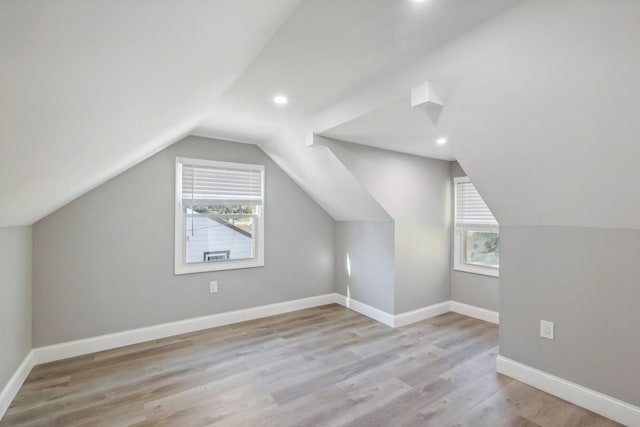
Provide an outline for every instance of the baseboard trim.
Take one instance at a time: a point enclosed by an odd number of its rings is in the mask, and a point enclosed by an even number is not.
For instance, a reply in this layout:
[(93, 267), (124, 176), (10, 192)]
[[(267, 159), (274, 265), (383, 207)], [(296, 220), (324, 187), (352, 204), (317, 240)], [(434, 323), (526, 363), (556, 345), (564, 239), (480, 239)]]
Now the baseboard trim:
[(494, 311), (454, 301), (446, 301), (411, 311), (394, 315), (349, 297), (336, 293), (334, 302), (373, 319), (391, 327), (400, 327), (408, 325), (452, 311), (463, 315), (496, 324), (499, 324), (499, 313)]
[(499, 314), (498, 312), (470, 305), (455, 301), (451, 301), (451, 311), (464, 315), (496, 324), (499, 324)]
[(285, 313), (318, 306), (330, 304), (336, 302), (336, 294), (332, 293), (290, 301), (193, 318), (125, 331), (41, 347), (33, 349), (34, 361), (35, 365), (87, 354), (148, 341), (196, 331)]
[(349, 297), (336, 293), (334, 302), (366, 316), (379, 322), (391, 327), (394, 327), (395, 321), (395, 316), (384, 311)]
[(496, 362), (496, 370), (500, 373), (515, 379), (596, 413), (628, 426), (640, 426), (640, 408), (596, 391), (577, 384), (505, 357), (498, 354)]
[(444, 301), (446, 302), (439, 303), (411, 311), (396, 315), (394, 321), (394, 327), (401, 327), (443, 314), (451, 311), (452, 301)]
[(34, 357), (33, 350), (30, 350), (20, 365), (11, 377), (6, 385), (0, 392), (0, 420), (1, 420), (29, 374), (34, 366)]

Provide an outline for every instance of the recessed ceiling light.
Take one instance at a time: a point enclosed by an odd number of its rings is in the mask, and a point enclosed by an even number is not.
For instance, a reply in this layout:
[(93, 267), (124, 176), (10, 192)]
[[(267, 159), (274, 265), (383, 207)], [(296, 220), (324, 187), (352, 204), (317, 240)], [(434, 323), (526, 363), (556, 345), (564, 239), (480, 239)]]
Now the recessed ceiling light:
[(281, 95), (277, 95), (273, 97), (273, 102), (278, 105), (283, 105), (287, 104), (288, 100), (285, 96)]
[(445, 138), (440, 138), (436, 140), (436, 143), (439, 145), (443, 145), (447, 143), (447, 139)]

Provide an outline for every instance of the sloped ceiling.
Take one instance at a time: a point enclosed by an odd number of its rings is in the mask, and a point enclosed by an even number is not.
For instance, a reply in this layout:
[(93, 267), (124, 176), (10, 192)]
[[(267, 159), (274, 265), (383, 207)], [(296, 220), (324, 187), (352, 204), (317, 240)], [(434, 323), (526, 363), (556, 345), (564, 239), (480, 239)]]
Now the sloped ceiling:
[[(512, 0), (431, 0), (426, 2), (369, 0), (337, 1), (147, 1), (129, 2), (10, 0), (0, 2), (0, 118), (0, 226), (32, 222), (190, 132), (263, 144), (320, 203), (340, 183), (307, 174), (309, 162), (318, 161), (318, 148), (287, 150), (287, 144), (305, 145), (314, 132), (322, 132), (399, 101), (416, 85), (428, 80), (445, 103), (436, 131), (448, 137), (451, 151), (475, 183), (501, 223), (630, 228), (640, 228), (640, 193), (633, 177), (640, 155), (638, 109), (640, 96), (639, 3), (634, 0)], [(273, 106), (270, 97), (283, 90), (291, 101), (284, 109)], [(296, 128), (296, 140), (280, 138)]]
[(445, 160), (455, 160), (448, 144), (438, 145), (437, 140), (446, 136), (440, 134), (438, 127), (428, 120), (424, 110), (412, 107), (408, 95), (398, 101), (394, 102), (323, 132), (322, 135), (335, 139), (352, 142), (404, 153)]
[[(388, 101), (376, 106), (392, 105), (414, 86), (428, 80), (445, 103), (437, 125), (439, 133), (447, 136), (453, 154), (474, 182), (502, 225), (548, 225), (640, 229), (640, 187), (635, 184), (634, 174), (639, 164), (640, 106), (640, 50), (637, 42), (640, 38), (640, 3), (632, 0), (570, 0), (526, 1), (458, 37), (427, 55), (422, 61), (373, 81), (314, 117), (334, 124), (321, 130), (340, 127), (339, 114), (361, 108), (348, 122), (366, 116), (361, 107), (379, 94)], [(327, 114), (333, 109), (339, 113)]]
[(638, 80), (640, 73), (640, 2), (629, 0), (604, 1), (592, 0), (568, 0), (564, 1), (534, 1), (512, 10), (486, 25), (458, 39), (429, 59), (422, 67), (446, 102), (439, 125), (447, 135), (455, 156), (476, 185), (502, 225), (564, 225), (590, 227), (640, 228), (640, 189), (634, 177), (640, 163), (640, 84)]
[(233, 1), (211, 0), (160, 1), (152, 0), (127, 1), (71, 0), (5, 0), (0, 3), (0, 148), (0, 226), (29, 224), (185, 135), (198, 123), (208, 105), (235, 81), (298, 4), (297, 0), (251, 0)]
[[(384, 80), (401, 70), (405, 70), (422, 61), (432, 52), (459, 36), (518, 4), (522, 0), (432, 0), (421, 2), (410, 0), (305, 0), (283, 24), (260, 53), (222, 97), (215, 100), (195, 132), (203, 135), (222, 136), (241, 141), (255, 142), (292, 124), (311, 120), (348, 98), (361, 92), (373, 83)], [(272, 97), (277, 93), (285, 93), (290, 100), (286, 108), (274, 107)], [(399, 96), (406, 99), (410, 86), (405, 84)]]
[[(365, 122), (381, 124), (387, 131), (387, 137), (374, 141), (368, 138), (376, 129), (362, 132), (362, 125), (353, 141), (424, 155), (441, 154), (449, 149), (429, 152), (420, 148), (420, 144), (433, 145), (434, 128), (417, 126), (419, 136), (398, 141), (392, 134), (417, 114), (409, 108), (401, 108), (403, 113), (412, 116), (400, 123), (397, 115), (389, 114), (386, 107), (390, 102), (407, 101), (412, 82), (404, 79), (396, 80), (395, 75), (413, 67), (436, 49), (519, 3), (519, 0), (431, 0), (427, 2), (375, 0), (309, 0), (303, 2), (277, 32), (265, 48), (225, 94), (214, 102), (193, 133), (200, 135), (256, 143), (327, 211), (337, 220), (383, 220), (389, 217), (335, 156), (321, 147), (305, 147), (318, 134), (364, 116)], [(286, 107), (273, 106), (272, 98), (275, 93), (285, 93), (290, 100)], [(368, 114), (381, 110), (386, 121), (367, 120)], [(451, 158), (450, 152), (442, 158)]]
[[(414, 64), (436, 48), (520, 2), (516, 0), (431, 0), (426, 2), (375, 0), (241, 0), (141, 0), (137, 1), (59, 0), (6, 0), (0, 3), (0, 116), (3, 120), (0, 129), (0, 226), (31, 223), (191, 132), (203, 135), (250, 142), (272, 141), (273, 134), (292, 134), (287, 129), (312, 122), (313, 116), (393, 71)], [(291, 100), (286, 109), (275, 109), (270, 100), (275, 91), (285, 91)], [(290, 157), (286, 168), (293, 175), (302, 176), (309, 165)], [(299, 182), (309, 191), (327, 194), (326, 188)], [(283, 152), (282, 147), (271, 146), (271, 153)], [(318, 156), (311, 155), (308, 161), (318, 161)]]

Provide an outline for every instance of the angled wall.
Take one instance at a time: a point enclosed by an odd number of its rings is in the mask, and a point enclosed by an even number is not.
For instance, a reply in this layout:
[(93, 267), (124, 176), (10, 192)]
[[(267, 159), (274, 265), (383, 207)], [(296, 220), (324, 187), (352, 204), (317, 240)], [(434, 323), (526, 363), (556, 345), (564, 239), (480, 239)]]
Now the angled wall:
[(325, 144), (361, 183), (393, 220), (394, 288), (394, 314), (407, 312), (445, 301), (450, 300), (450, 259), (451, 191), (449, 161), (424, 158), (366, 146), (327, 139)]
[(305, 127), (291, 127), (275, 134), (258, 144), (262, 150), (266, 153), (302, 188), (337, 221), (388, 221), (391, 217), (371, 196), (363, 186), (337, 158), (332, 152), (316, 145), (307, 145), (314, 137), (311, 131)]
[[(36, 347), (200, 316), (334, 292), (334, 247), (335, 221), (281, 170), (263, 151), (253, 145), (226, 142), (196, 137), (187, 137), (95, 189), (33, 225), (34, 255), (34, 343)], [(176, 156), (266, 165), (265, 244), (265, 267), (181, 275), (174, 276), (174, 214), (175, 160)], [(208, 292), (209, 280), (218, 280), (219, 292), (213, 295)]]
[(124, 6), (115, 2), (73, 1), (54, 4), (47, 1), (0, 1), (0, 50), (6, 59), (0, 69), (0, 115), (3, 119), (0, 134), (3, 150), (0, 159), (0, 226), (31, 224), (181, 138), (196, 125), (211, 102), (225, 92), (262, 49), (277, 29), (298, 5), (300, 0), (245, 1), (239, 2), (200, 1), (175, 3), (143, 0)]

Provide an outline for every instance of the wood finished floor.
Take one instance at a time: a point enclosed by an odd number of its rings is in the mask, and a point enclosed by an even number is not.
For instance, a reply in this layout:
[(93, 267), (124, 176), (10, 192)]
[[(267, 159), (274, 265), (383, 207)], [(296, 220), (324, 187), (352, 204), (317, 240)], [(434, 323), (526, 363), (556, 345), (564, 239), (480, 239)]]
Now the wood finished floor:
[(6, 426), (338, 426), (611, 426), (619, 424), (494, 372), (498, 329), (488, 323), (451, 313), (394, 330), (336, 304), (178, 336), (41, 365), (34, 368), (0, 424)]

